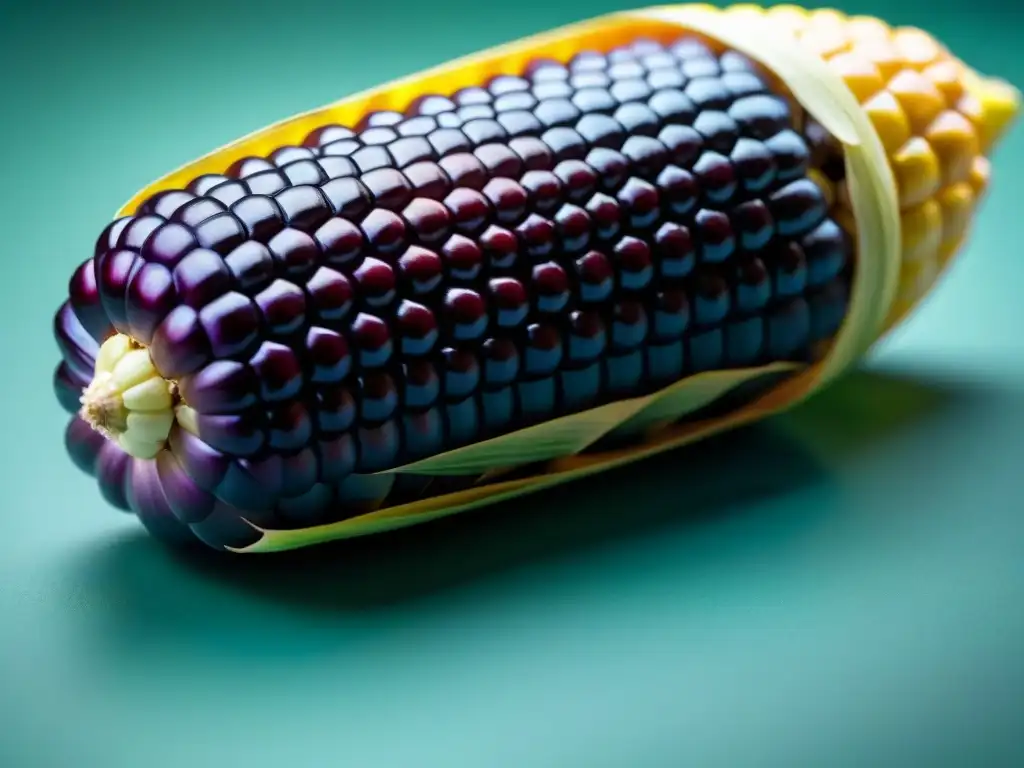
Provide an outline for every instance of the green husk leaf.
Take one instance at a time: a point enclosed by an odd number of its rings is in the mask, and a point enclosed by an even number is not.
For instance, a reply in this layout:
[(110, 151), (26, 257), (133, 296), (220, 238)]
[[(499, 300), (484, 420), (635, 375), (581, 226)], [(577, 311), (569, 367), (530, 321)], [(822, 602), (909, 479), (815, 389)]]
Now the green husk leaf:
[[(705, 421), (653, 428), (696, 411), (746, 381), (785, 370), (785, 364), (738, 371), (711, 372), (682, 381), (648, 397), (627, 400), (560, 419), (389, 471), (436, 475), (480, 473), (541, 461), (549, 462), (534, 476), (477, 486), (467, 490), (374, 511), (342, 522), (295, 530), (259, 530), (261, 539), (238, 552), (268, 552), (292, 549), (414, 525), (521, 496), (676, 448), (788, 409), (849, 368), (876, 341), (895, 296), (900, 264), (900, 224), (894, 178), (876, 131), (843, 81), (819, 57), (795, 44), (786, 34), (773, 35), (769, 20), (756, 12), (732, 13), (709, 6), (668, 6), (621, 14), (618, 18), (658, 19), (715, 40), (758, 61), (779, 78), (803, 108), (844, 144), (850, 196), (857, 224), (858, 257), (848, 314), (827, 357), (816, 365), (801, 368), (766, 395), (727, 415)], [(623, 449), (577, 455), (603, 436), (611, 434), (645, 434), (645, 442)]]

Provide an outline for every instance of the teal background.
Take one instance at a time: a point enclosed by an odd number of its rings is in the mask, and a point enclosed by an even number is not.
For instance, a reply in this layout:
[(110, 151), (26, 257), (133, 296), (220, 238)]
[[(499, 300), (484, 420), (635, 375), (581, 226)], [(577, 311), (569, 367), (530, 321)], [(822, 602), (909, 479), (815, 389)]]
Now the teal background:
[[(276, 119), (465, 53), (615, 8), (612, 2), (248, 2), (178, 0), (172, 3), (0, 4), (2, 291), (3, 430), (8, 452), (0, 465), (0, 764), (7, 768), (156, 768), (216, 766), (483, 768), (1005, 767), (1024, 765), (1024, 510), (1021, 495), (1024, 418), (1024, 267), (1019, 238), (1024, 131), (1016, 129), (997, 154), (995, 184), (970, 247), (933, 297), (856, 372), (799, 410), (769, 423), (551, 494), (400, 534), (274, 559), (182, 560), (158, 548), (131, 519), (112, 510), (63, 454), (63, 424), (48, 381), (57, 357), (50, 324), (71, 273), (115, 209), (145, 183), (189, 159)], [(843, 6), (928, 28), (979, 69), (1024, 84), (1016, 3), (879, 1)]]

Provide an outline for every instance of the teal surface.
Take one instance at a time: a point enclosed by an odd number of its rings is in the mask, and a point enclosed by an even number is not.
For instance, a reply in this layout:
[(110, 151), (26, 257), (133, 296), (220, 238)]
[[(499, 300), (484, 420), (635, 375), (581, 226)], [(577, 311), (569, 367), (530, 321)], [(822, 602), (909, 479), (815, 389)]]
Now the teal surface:
[[(1024, 133), (1019, 127), (997, 154), (995, 184), (971, 245), (932, 299), (858, 371), (805, 407), (772, 423), (541, 497), (392, 536), (274, 560), (184, 561), (162, 551), (133, 521), (109, 508), (62, 452), (62, 416), (48, 384), (57, 353), (49, 325), (69, 277), (112, 212), (139, 187), (177, 165), (270, 121), (464, 53), (613, 8), (612, 3), (347, 2), (225, 3), (178, 0), (173, 3), (0, 5), (2, 292), (0, 334), (6, 453), (0, 465), (0, 766), (7, 768), (164, 768), (217, 766), (409, 768), (1006, 767), (1024, 765), (1024, 349), (1020, 228)], [(894, 2), (845, 5), (932, 30), (977, 68), (1024, 84), (1015, 4)]]

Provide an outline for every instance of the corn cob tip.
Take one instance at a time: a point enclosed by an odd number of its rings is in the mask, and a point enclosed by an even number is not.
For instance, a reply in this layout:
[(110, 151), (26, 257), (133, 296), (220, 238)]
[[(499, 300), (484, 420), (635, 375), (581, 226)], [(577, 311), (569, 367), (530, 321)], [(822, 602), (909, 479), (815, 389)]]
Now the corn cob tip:
[(80, 417), (95, 430), (116, 443), (128, 454), (137, 458), (152, 458), (164, 447), (174, 420), (175, 385), (161, 376), (156, 370), (148, 351), (127, 335), (115, 334), (100, 347), (93, 379), (82, 393)]
[(1022, 97), (1020, 90), (1007, 81), (997, 78), (980, 78), (974, 88), (981, 105), (984, 117), (981, 127), (981, 140), (985, 151), (991, 151), (1015, 122), (1020, 110)]

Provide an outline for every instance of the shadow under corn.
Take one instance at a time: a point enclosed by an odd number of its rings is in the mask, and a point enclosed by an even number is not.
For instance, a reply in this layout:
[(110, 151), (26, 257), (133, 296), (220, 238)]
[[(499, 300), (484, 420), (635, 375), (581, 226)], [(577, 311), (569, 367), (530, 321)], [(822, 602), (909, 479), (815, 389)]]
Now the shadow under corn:
[[(138, 649), (140, 637), (163, 643), (215, 643), (238, 654), (270, 652), (273, 633), (291, 632), (291, 653), (296, 637), (328, 646), (366, 626), (433, 599), (457, 599), (458, 590), (500, 586), (502, 578), (527, 578), (546, 564), (573, 568), (590, 553), (623, 549), (651, 536), (679, 551), (680, 568), (701, 570), (724, 558), (741, 563), (754, 546), (761, 555), (781, 539), (799, 535), (829, 514), (826, 492), (823, 503), (770, 504), (811, 486), (830, 486), (828, 467), (934, 420), (959, 419), (987, 394), (968, 385), (900, 373), (856, 372), (788, 415), (552, 490), (401, 531), (272, 555), (235, 556), (212, 553), (185, 554), (166, 551), (140, 531), (83, 551), (76, 565), (75, 581), (90, 597), (87, 612), (100, 641)], [(755, 518), (759, 535), (738, 534), (722, 521)]]

